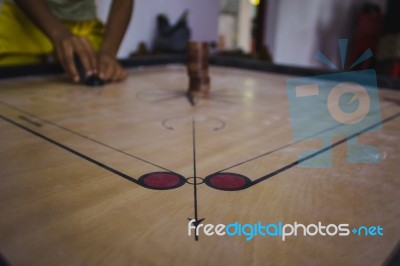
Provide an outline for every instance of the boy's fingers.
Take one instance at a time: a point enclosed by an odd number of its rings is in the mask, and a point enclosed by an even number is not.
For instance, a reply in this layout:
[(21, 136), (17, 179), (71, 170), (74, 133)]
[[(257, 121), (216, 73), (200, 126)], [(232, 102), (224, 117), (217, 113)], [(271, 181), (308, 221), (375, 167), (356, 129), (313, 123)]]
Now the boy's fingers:
[(86, 49), (85, 48), (82, 42), (80, 37), (75, 37), (72, 42), (73, 44), (73, 52), (75, 52), (79, 58), (83, 67), (84, 71), (87, 76), (89, 76), (93, 74), (93, 71), (91, 66), (90, 55)]
[(117, 73), (115, 81), (118, 81), (125, 80), (127, 76), (126, 73), (126, 72), (122, 67), (118, 66), (117, 69)]
[(65, 61), (64, 60), (62, 51), (57, 47), (56, 48), (56, 55), (58, 59), (59, 62), (64, 70), (66, 69)]
[(106, 80), (105, 74), (107, 66), (107, 64), (102, 61), (100, 61), (98, 65), (99, 76), (101, 78), (99, 79)]
[(61, 45), (62, 56), (64, 63), (64, 68), (70, 77), (74, 82), (78, 82), (80, 78), (75, 65), (74, 58), (74, 50), (73, 43), (68, 41), (64, 41)]
[(88, 39), (84, 37), (80, 37), (80, 43), (85, 52), (88, 57), (89, 64), (90, 66), (90, 70), (92, 73), (96, 73), (97, 71), (97, 64), (96, 55), (94, 50), (91, 44), (88, 40)]
[(75, 56), (79, 57), (85, 75), (89, 76), (95, 73), (97, 69), (97, 60), (95, 52), (92, 46), (88, 40), (84, 37), (75, 36), (71, 36), (64, 39), (54, 44), (55, 48), (56, 54), (62, 66), (69, 76), (74, 82), (78, 82), (80, 79), (80, 75), (77, 68), (75, 60)]
[(111, 80), (113, 73), (114, 70), (111, 64), (107, 63), (106, 64), (106, 65), (104, 73), (104, 80), (108, 81)]
[(124, 80), (127, 76), (125, 69), (122, 68), (115, 58), (112, 57), (108, 55), (100, 54), (98, 58), (99, 58), (98, 64), (99, 72), (99, 76), (102, 80), (107, 81), (119, 81)]

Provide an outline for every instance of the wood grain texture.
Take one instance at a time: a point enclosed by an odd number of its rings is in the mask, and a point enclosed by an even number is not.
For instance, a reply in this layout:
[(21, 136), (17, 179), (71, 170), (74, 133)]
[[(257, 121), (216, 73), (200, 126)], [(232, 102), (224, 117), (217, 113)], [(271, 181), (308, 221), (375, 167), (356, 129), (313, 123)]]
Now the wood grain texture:
[[(185, 97), (188, 81), (185, 66), (168, 66), (131, 70), (127, 82), (108, 85), (102, 88), (91, 88), (67, 83), (63, 77), (13, 79), (0, 81), (0, 212), (0, 253), (13, 265), (301, 265), (380, 265), (400, 240), (400, 178), (400, 149), (399, 118), (386, 122), (381, 131), (362, 134), (358, 141), (378, 147), (384, 158), (379, 164), (349, 164), (346, 160), (346, 143), (333, 148), (333, 167), (325, 169), (307, 169), (296, 166), (242, 191), (220, 191), (201, 183), (197, 187), (198, 218), (205, 218), (204, 223), (216, 224), (269, 222), (302, 223), (347, 223), (351, 226), (380, 225), (384, 228), (384, 237), (336, 237), (308, 236), (290, 237), (284, 242), (278, 237), (256, 237), (249, 242), (243, 237), (200, 236), (199, 242), (187, 235), (187, 219), (194, 216), (193, 186), (189, 184), (170, 190), (155, 190), (147, 189), (85, 159), (83, 155), (137, 180), (144, 174), (160, 171), (172, 171), (186, 178), (193, 177), (193, 122), (196, 130), (196, 175), (201, 178), (222, 170), (243, 175), (255, 180), (297, 160), (300, 153), (311, 148), (319, 149), (320, 139), (304, 141), (279, 149), (293, 141), (289, 119), (288, 102), (285, 91), (285, 82), (289, 76), (223, 68), (212, 67), (210, 99), (200, 99), (193, 108)], [(382, 119), (400, 113), (400, 106), (392, 101), (400, 99), (399, 92), (380, 89)], [(269, 154), (245, 163), (240, 163), (264, 154)]]

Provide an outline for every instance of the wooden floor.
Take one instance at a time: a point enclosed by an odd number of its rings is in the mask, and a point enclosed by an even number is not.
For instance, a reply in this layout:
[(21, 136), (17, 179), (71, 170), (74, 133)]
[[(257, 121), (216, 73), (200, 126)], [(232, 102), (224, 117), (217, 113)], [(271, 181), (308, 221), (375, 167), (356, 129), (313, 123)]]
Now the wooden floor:
[[(380, 265), (387, 259), (400, 239), (400, 133), (400, 105), (400, 93), (383, 89), (379, 91), (382, 118), (384, 122), (380, 131), (359, 135), (359, 141), (379, 148), (383, 161), (373, 164), (349, 164), (346, 159), (346, 142), (332, 148), (333, 164), (330, 169), (302, 168), (295, 163), (302, 152), (320, 147), (319, 140), (293, 141), (285, 85), (289, 76), (217, 67), (211, 68), (212, 89), (208, 99), (199, 99), (193, 108), (185, 97), (188, 81), (184, 66), (172, 65), (131, 70), (127, 82), (94, 88), (67, 83), (64, 77), (8, 79), (0, 82), (0, 252), (11, 265), (342, 265)], [(384, 237), (350, 236), (345, 237), (301, 236), (288, 238), (255, 236), (250, 242), (242, 236), (188, 236), (188, 218), (202, 220), (202, 224), (257, 223), (311, 223), (337, 224), (346, 223), (353, 227), (364, 225), (381, 225), (384, 229)], [(225, 183), (223, 178), (231, 178), (237, 182)]]

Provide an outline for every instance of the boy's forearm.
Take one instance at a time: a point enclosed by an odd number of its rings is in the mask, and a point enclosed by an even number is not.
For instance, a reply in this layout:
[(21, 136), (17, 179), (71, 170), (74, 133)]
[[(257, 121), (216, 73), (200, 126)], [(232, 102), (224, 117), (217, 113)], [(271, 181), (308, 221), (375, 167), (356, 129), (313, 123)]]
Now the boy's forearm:
[(34, 0), (36, 1), (28, 0), (15, 0), (18, 5), (49, 38), (54, 42), (63, 37), (71, 35), (70, 33), (59, 20), (51, 11), (47, 4), (44, 0)]
[(115, 57), (118, 51), (120, 45), (124, 36), (130, 20), (133, 9), (134, 0), (113, 0), (106, 27), (105, 35), (104, 40), (101, 47), (100, 52), (109, 54)]

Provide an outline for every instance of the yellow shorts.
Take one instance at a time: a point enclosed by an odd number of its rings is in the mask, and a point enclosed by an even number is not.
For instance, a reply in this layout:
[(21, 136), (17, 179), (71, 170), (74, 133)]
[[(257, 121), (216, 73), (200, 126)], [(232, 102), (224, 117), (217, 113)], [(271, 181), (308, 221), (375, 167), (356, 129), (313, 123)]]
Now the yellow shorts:
[[(54, 53), (54, 47), (49, 39), (15, 4), (4, 2), (2, 7), (0, 3), (0, 66), (9, 65), (15, 65), (41, 63), (46, 55)], [(104, 25), (98, 20), (92, 20), (80, 22), (64, 22), (64, 25), (70, 30), (72, 34), (86, 37), (93, 46), (95, 50), (99, 50), (104, 34)]]

